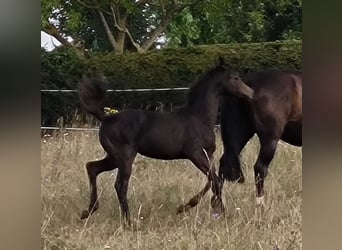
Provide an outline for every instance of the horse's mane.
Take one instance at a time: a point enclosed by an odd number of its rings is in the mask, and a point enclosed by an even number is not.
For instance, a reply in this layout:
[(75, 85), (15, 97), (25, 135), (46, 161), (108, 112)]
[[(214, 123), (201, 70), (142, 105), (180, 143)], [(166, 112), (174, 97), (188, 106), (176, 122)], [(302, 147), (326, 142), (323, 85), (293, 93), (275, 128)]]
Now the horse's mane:
[(208, 87), (211, 83), (212, 82), (216, 80), (218, 76), (218, 73), (222, 73), (226, 70), (223, 66), (219, 65), (209, 70), (197, 81), (195, 85), (190, 88), (190, 91), (188, 97), (188, 105), (190, 105), (201, 99), (199, 98), (200, 96), (205, 97), (203, 96), (207, 93)]

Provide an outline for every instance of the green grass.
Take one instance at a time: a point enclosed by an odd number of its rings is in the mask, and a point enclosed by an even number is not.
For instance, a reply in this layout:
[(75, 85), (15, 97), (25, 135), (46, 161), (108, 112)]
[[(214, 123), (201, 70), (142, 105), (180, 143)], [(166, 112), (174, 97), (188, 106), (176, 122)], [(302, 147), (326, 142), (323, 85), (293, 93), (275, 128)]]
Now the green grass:
[[(275, 157), (272, 163), (265, 183), (266, 197), (266, 207), (262, 214), (255, 215), (255, 193), (253, 169), (259, 146), (258, 140), (254, 138), (246, 147), (241, 156), (246, 180), (246, 184), (225, 183), (223, 191), (223, 200), (226, 207), (226, 218), (213, 219), (210, 203), (211, 191), (206, 195), (198, 206), (185, 214), (176, 215), (177, 207), (186, 202), (199, 191), (206, 181), (204, 175), (187, 160), (165, 161), (155, 160), (138, 155), (134, 163), (132, 176), (130, 180), (128, 197), (131, 213), (139, 230), (126, 229), (123, 225), (119, 206), (114, 187), (116, 171), (103, 173), (98, 179), (100, 209), (87, 220), (80, 221), (80, 212), (87, 207), (89, 199), (89, 185), (84, 166), (86, 162), (101, 158), (105, 155), (98, 141), (97, 132), (76, 132), (63, 135), (43, 138), (41, 142), (41, 227), (42, 249), (189, 249), (273, 249), (277, 246), (281, 249), (302, 249), (302, 158), (301, 149), (280, 142)], [(218, 135), (214, 166), (218, 167), (218, 161), (222, 153), (222, 144)]]

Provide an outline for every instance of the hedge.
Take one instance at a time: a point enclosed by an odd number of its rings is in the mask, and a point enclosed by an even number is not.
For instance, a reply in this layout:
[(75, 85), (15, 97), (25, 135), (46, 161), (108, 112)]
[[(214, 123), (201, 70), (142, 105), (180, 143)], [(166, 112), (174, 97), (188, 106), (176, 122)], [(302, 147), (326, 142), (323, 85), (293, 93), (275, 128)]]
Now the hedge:
[[(249, 44), (209, 45), (204, 45), (186, 48), (156, 50), (144, 54), (132, 53), (117, 55), (110, 53), (98, 53), (90, 55), (84, 59), (80, 59), (72, 50), (65, 48), (60, 48), (50, 52), (41, 51), (41, 59), (42, 89), (76, 89), (78, 80), (83, 73), (102, 72), (107, 78), (110, 84), (109, 88), (149, 88), (172, 87), (188, 87), (193, 85), (200, 75), (213, 66), (219, 56), (223, 56), (228, 64), (243, 75), (248, 72), (267, 68), (290, 69), (302, 69), (302, 54), (301, 41), (281, 41), (275, 42)], [(186, 99), (186, 92), (174, 92), (119, 93), (112, 93), (107, 99), (107, 105), (121, 109), (125, 107), (154, 109), (161, 104), (164, 110), (169, 110), (175, 105), (181, 105)], [(55, 125), (57, 118), (64, 116), (64, 120), (67, 124), (72, 120), (76, 109), (78, 109), (78, 98), (76, 93), (42, 93), (42, 125)]]

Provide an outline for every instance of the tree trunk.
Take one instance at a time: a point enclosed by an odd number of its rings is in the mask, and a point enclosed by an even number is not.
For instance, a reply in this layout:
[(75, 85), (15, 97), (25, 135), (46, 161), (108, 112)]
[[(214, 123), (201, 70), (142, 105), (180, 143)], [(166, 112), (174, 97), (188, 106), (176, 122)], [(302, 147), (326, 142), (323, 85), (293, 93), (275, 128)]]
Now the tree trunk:
[(117, 44), (115, 51), (115, 53), (119, 54), (123, 54), (124, 51), (126, 34), (123, 32), (119, 32), (116, 38)]
[[(99, 14), (104, 28), (107, 35), (109, 41), (112, 46), (115, 53), (120, 53), (120, 50), (118, 50), (117, 42), (113, 35), (113, 34), (102, 12), (103, 11), (98, 10), (98, 14)], [(121, 53), (123, 52), (122, 50)]]
[(144, 51), (145, 51), (149, 50), (151, 46), (155, 43), (155, 41), (165, 30), (172, 20), (172, 14), (168, 14), (161, 22), (159, 26), (152, 31), (150, 35), (150, 38), (143, 43), (141, 47)]

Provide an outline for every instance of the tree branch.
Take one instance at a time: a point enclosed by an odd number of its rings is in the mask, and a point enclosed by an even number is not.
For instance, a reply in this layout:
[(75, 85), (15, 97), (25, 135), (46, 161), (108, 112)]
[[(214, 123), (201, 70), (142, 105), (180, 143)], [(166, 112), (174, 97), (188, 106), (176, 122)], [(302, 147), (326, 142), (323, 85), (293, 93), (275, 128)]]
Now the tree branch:
[(48, 24), (47, 26), (43, 28), (43, 31), (55, 38), (63, 45), (68, 46), (72, 46), (74, 45), (67, 40), (67, 39), (62, 36), (55, 26), (48, 21), (47, 20)]
[(113, 17), (114, 25), (118, 30), (127, 34), (130, 40), (133, 45), (137, 50), (139, 53), (143, 52), (143, 50), (139, 44), (135, 42), (135, 41), (125, 24), (125, 27), (121, 27), (118, 23), (117, 19), (116, 18), (115, 11), (113, 5), (111, 5), (111, 8)]
[(160, 6), (162, 10), (163, 15), (166, 11), (165, 9), (165, 5), (163, 1), (164, 0), (159, 0)]
[(114, 50), (115, 51), (117, 47), (117, 43), (113, 35), (105, 18), (102, 11), (101, 10), (97, 10), (103, 24), (105, 31), (110, 42)]
[(84, 56), (84, 50), (80, 48), (76, 45), (69, 41), (61, 35), (57, 28), (51, 23), (48, 21), (47, 20), (47, 24), (44, 28), (43, 26), (43, 31), (53, 37), (57, 39), (62, 45), (72, 47), (75, 51), (77, 55), (81, 58), (85, 57)]
[(151, 0), (140, 0), (136, 2), (136, 5), (143, 5), (149, 2)]
[[(195, 5), (199, 2), (205, 0), (194, 0), (190, 3), (186, 4), (178, 4), (178, 1), (174, 0), (170, 1), (173, 2), (168, 6), (164, 6), (164, 1), (160, 0), (160, 6), (163, 12), (161, 20), (159, 26), (152, 30), (148, 36), (148, 39), (144, 41), (142, 45), (141, 45), (135, 41), (130, 32), (126, 26), (126, 22), (127, 14), (122, 17), (121, 18), (119, 10), (116, 15), (115, 8), (117, 3), (113, 1), (110, 6), (112, 12), (110, 12), (101, 8), (97, 5), (92, 6), (87, 4), (80, 0), (76, 0), (78, 3), (87, 8), (95, 9), (99, 14), (107, 35), (110, 42), (115, 51), (118, 47), (118, 42), (115, 38), (107, 22), (103, 13), (113, 16), (114, 26), (119, 31), (125, 33), (129, 38), (131, 42), (138, 52), (143, 52), (149, 49), (154, 43), (157, 38), (164, 32), (167, 27), (172, 21), (173, 17), (178, 14), (186, 8)], [(139, 0), (134, 4), (141, 5), (152, 2), (149, 0)]]
[(148, 39), (144, 41), (141, 47), (146, 51), (147, 50), (152, 46), (155, 41), (162, 33), (167, 27), (171, 22), (172, 20), (173, 15), (170, 13), (169, 13), (162, 19), (159, 26), (152, 30), (150, 34)]
[(193, 6), (202, 1), (204, 0), (194, 0), (193, 2), (186, 4), (184, 4), (178, 5), (177, 9), (176, 7), (174, 13), (177, 14), (183, 10), (188, 7)]
[(78, 3), (84, 7), (91, 9), (94, 9), (102, 11), (102, 12), (107, 14), (110, 15), (112, 14), (108, 11), (104, 9), (97, 6), (92, 6), (88, 5), (80, 0), (76, 0)]

